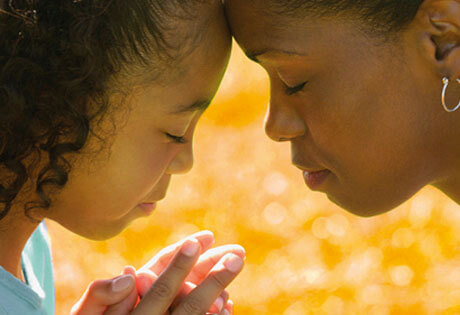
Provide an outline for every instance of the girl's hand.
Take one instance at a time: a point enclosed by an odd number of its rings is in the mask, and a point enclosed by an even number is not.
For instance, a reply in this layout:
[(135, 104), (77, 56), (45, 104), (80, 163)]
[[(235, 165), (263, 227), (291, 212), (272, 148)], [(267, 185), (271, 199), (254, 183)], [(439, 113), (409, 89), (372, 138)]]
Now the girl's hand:
[(131, 314), (136, 315), (150, 314), (151, 315), (162, 315), (166, 314), (179, 315), (201, 315), (205, 314), (219, 297), (221, 301), (217, 310), (212, 313), (226, 314), (230, 312), (225, 308), (227, 300), (228, 294), (223, 293), (225, 289), (241, 270), (243, 266), (243, 260), (240, 256), (230, 253), (224, 255), (215, 265), (210, 263), (210, 267), (205, 266), (209, 271), (199, 277), (200, 280), (198, 285), (189, 292), (184, 285), (187, 277), (195, 277), (193, 272), (194, 266), (203, 266), (197, 263), (200, 256), (200, 244), (192, 239), (185, 242), (174, 256), (169, 264), (149, 289)]
[(72, 315), (100, 315), (104, 314), (108, 306), (113, 305), (117, 305), (117, 310), (125, 310), (123, 314), (128, 314), (132, 310), (138, 299), (138, 294), (136, 289), (134, 276), (130, 274), (126, 274), (107, 280), (97, 280), (92, 282), (88, 287), (83, 296), (73, 307), (70, 313)]
[[(205, 312), (197, 309), (209, 304), (208, 311), (212, 313), (233, 314), (233, 304), (228, 298), (228, 294), (223, 288), (239, 273), (245, 254), (244, 249), (237, 245), (229, 245), (216, 248), (208, 251), (214, 242), (214, 237), (210, 231), (200, 232), (164, 249), (136, 273), (134, 267), (125, 267), (124, 276), (109, 280), (99, 280), (92, 283), (80, 302), (75, 305), (72, 311), (72, 315), (101, 314), (128, 314), (137, 305), (138, 301), (142, 299), (138, 306), (132, 314), (194, 314), (195, 308), (200, 315)], [(111, 282), (119, 279), (127, 279), (122, 281), (129, 283), (124, 290), (116, 293), (111, 290)], [(198, 246), (198, 256), (188, 256), (183, 253), (191, 246)], [(238, 268), (233, 271), (227, 269), (228, 260), (235, 260)], [(166, 311), (162, 313), (157, 313), (168, 304)], [(213, 296), (217, 298), (213, 303), (208, 300)], [(136, 283), (136, 290), (130, 281), (134, 279)], [(186, 262), (193, 262), (192, 269)], [(171, 300), (173, 294), (173, 302), (166, 302)], [(161, 274), (159, 278), (156, 274)]]
[[(224, 262), (231, 257), (245, 259), (245, 250), (240, 245), (230, 245), (222, 246), (208, 250), (207, 249), (212, 246), (214, 239), (212, 233), (204, 231), (190, 236), (200, 240), (200, 244), (205, 247), (201, 255), (191, 271), (187, 276), (184, 283), (181, 288), (180, 293), (175, 300), (174, 305), (178, 305), (188, 294), (205, 280), (210, 275)], [(136, 275), (136, 283), (139, 295), (142, 297), (146, 295), (152, 285), (157, 279), (159, 274), (163, 272), (180, 249), (184, 241), (183, 240), (166, 248), (138, 271)], [(233, 302), (228, 299), (228, 292), (223, 291), (220, 297), (214, 303), (208, 312), (214, 314), (219, 313), (225, 309), (231, 314), (233, 313)], [(207, 240), (203, 241), (206, 236), (207, 234)]]

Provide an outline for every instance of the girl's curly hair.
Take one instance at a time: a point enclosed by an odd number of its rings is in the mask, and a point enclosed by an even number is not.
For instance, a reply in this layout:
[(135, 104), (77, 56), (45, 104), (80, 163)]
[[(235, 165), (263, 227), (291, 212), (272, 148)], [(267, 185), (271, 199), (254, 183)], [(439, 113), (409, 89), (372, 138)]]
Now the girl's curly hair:
[(25, 203), (25, 213), (30, 219), (30, 210), (36, 208), (49, 209), (51, 200), (46, 188), (63, 188), (67, 182), (71, 164), (65, 155), (77, 153), (84, 147), (95, 123), (101, 121), (110, 108), (108, 93), (113, 77), (120, 73), (129, 65), (148, 65), (178, 57), (184, 45), (173, 46), (164, 35), (173, 30), (167, 20), (190, 17), (193, 5), (201, 0), (0, 0), (0, 221), (8, 214), (14, 201), (27, 182), (31, 182), (40, 200)]

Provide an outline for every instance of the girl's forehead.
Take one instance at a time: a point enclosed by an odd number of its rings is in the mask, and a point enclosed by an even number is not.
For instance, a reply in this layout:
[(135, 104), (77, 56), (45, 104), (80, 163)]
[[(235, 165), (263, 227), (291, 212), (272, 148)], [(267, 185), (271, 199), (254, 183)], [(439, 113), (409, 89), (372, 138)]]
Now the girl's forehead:
[[(176, 84), (181, 81), (192, 73), (196, 72), (197, 68), (203, 68), (214, 59), (220, 55), (220, 47), (223, 42), (227, 46), (232, 41), (226, 24), (225, 17), (222, 6), (214, 7), (208, 5), (206, 6), (196, 6), (196, 11), (186, 19), (176, 19), (164, 22), (170, 24), (163, 26), (166, 30), (162, 36), (161, 41), (157, 44), (155, 39), (151, 37), (153, 48), (143, 54), (143, 58), (147, 61), (144, 65), (135, 64), (127, 66), (127, 72), (132, 74), (131, 77), (135, 78), (136, 83), (147, 86), (154, 84), (164, 88)], [(202, 58), (206, 53), (209, 57), (208, 63)], [(213, 47), (216, 49), (209, 49)]]

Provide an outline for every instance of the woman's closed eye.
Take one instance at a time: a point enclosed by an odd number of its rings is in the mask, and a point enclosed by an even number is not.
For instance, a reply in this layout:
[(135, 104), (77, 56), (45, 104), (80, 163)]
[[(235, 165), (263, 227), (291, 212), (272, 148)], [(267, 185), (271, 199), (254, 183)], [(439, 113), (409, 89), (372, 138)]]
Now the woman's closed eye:
[(304, 82), (304, 83), (298, 85), (294, 87), (292, 87), (286, 86), (285, 94), (286, 93), (288, 95), (293, 95), (301, 91), (305, 86), (308, 82)]
[(167, 133), (165, 133), (167, 137), (171, 139), (174, 142), (179, 144), (183, 144), (187, 143), (187, 139), (186, 141), (185, 137), (181, 136), (177, 136)]

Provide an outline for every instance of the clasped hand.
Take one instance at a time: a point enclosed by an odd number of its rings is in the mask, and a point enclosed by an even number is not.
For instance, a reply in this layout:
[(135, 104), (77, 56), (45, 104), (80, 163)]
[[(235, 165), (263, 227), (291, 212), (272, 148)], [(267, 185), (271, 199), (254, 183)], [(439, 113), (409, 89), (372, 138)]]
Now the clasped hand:
[(214, 242), (214, 235), (208, 231), (203, 231), (190, 236), (176, 243), (165, 248), (137, 272), (132, 266), (125, 267), (121, 276), (106, 280), (97, 280), (92, 282), (82, 297), (72, 309), (71, 315), (147, 315), (202, 315), (208, 313), (226, 315), (233, 313), (233, 303), (229, 298), (229, 294), (225, 289), (242, 270), (245, 256), (245, 250), (240, 245), (230, 245), (222, 246), (211, 249)]

